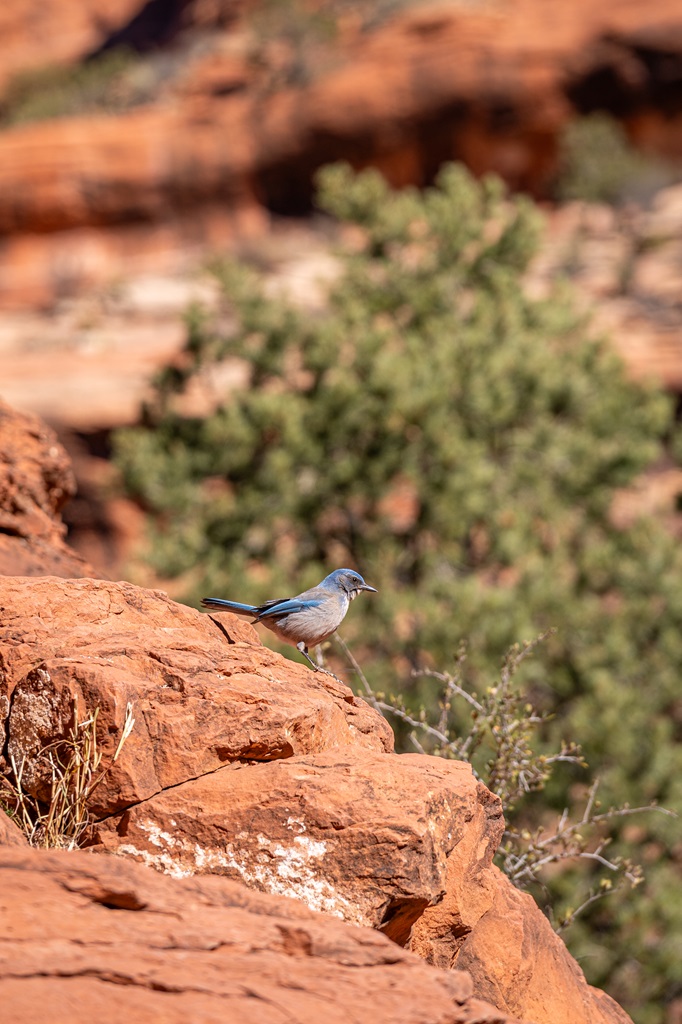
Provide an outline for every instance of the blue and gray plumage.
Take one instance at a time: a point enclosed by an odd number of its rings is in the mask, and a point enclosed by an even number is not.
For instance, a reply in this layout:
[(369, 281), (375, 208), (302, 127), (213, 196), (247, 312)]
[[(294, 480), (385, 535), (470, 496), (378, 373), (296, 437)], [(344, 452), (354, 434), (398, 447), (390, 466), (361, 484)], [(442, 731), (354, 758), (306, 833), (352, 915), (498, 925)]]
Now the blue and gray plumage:
[(353, 570), (341, 568), (334, 571), (318, 585), (291, 598), (269, 600), (258, 606), (216, 598), (203, 598), (202, 605), (207, 608), (228, 610), (238, 615), (252, 617), (253, 622), (263, 624), (272, 631), (282, 640), (295, 646), (317, 672), (318, 667), (309, 656), (309, 648), (317, 646), (332, 635), (344, 619), (352, 600), (362, 591), (377, 592), (375, 588), (367, 585), (362, 577)]

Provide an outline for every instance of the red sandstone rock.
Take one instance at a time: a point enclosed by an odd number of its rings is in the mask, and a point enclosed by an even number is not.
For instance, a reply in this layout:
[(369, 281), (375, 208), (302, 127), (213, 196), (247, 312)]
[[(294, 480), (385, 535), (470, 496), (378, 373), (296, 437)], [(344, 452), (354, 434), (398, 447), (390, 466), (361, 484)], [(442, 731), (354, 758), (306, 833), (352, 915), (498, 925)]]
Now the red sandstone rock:
[(224, 878), (173, 880), (122, 860), (71, 853), (0, 850), (0, 1003), (5, 1024), (81, 1024), (155, 1021), (170, 1024), (223, 1024), (232, 1020), (252, 1024), (346, 1024), (351, 1020), (360, 1024), (515, 1024), (511, 1017), (474, 997), (470, 978), (464, 972), (439, 972), (378, 933), (311, 912), (294, 901), (255, 893)]
[(78, 698), (81, 720), (98, 706), (98, 729), (105, 758), (112, 755), (122, 728), (127, 703), (132, 700), (136, 724), (117, 764), (96, 791), (94, 811), (103, 816), (239, 759), (268, 760), (353, 745), (376, 751), (392, 750), (394, 736), (385, 720), (346, 687), (279, 656), (261, 645), (254, 628), (231, 614), (209, 615), (172, 602), (165, 593), (147, 591), (129, 584), (98, 581), (0, 578), (0, 655), (4, 664), (0, 690), (12, 699), (7, 728), (9, 752), (26, 759), (24, 785), (40, 788), (41, 772), (36, 758), (47, 741), (65, 734), (72, 719), (74, 697)]
[(380, 928), (403, 946), (416, 919), (444, 893), (447, 858), (465, 834), (472, 837), (488, 863), (498, 845), (504, 825), (499, 801), (474, 779), (469, 765), (420, 755), (387, 756), (352, 747), (341, 750), (248, 767), (238, 764), (169, 789), (107, 821), (98, 831), (105, 846), (179, 876), (204, 873), (224, 874), (262, 891), (288, 895), (351, 922)]
[(88, 564), (66, 545), (64, 537), (66, 531), (59, 514), (64, 504), (75, 492), (75, 482), (68, 456), (51, 429), (35, 417), (14, 411), (0, 399), (0, 575), (38, 576), (47, 574), (68, 577), (91, 576), (97, 574)]
[(80, 60), (97, 51), (107, 42), (130, 48), (137, 44), (143, 50), (155, 41), (157, 46), (173, 42), (175, 36), (193, 27), (204, 31), (229, 26), (249, 0), (190, 0), (152, 4), (137, 0), (55, 0), (37, 5), (30, 0), (13, 0), (0, 6), (0, 90), (14, 74), (43, 69), (47, 65), (66, 64)]
[(492, 863), (486, 850), (470, 829), (449, 857), (445, 897), (438, 904), (426, 909), (413, 928), (410, 948), (436, 967), (466, 969), (473, 977), (477, 994), (508, 1012), (541, 1024), (632, 1024), (628, 1015), (606, 994), (587, 985), (583, 973), (530, 895), (519, 891)]
[(580, 969), (531, 897), (518, 891), (491, 863), (503, 826), (499, 802), (473, 778), (468, 765), (416, 755), (387, 756), (350, 749), (258, 765), (235, 765), (168, 790), (101, 824), (97, 831), (103, 847), (179, 877), (208, 873), (225, 875), (264, 892), (292, 896), (311, 907), (355, 923), (379, 928), (401, 945), (411, 937), (410, 948), (439, 968), (465, 967), (476, 981), (476, 993), (511, 1014), (543, 1024), (627, 1024), (629, 1018), (609, 997), (588, 986)]
[[(117, 741), (127, 700), (133, 700), (136, 724), (120, 759), (90, 801), (94, 817), (112, 816), (96, 825), (102, 845), (124, 856), (141, 858), (173, 875), (226, 873), (268, 893), (295, 895), (297, 921), (305, 903), (353, 922), (369, 922), (403, 944), (411, 928), (414, 949), (447, 969), (464, 959), (501, 1011), (470, 1000), (464, 1021), (502, 1022), (513, 1002), (516, 1015), (545, 1024), (625, 1024), (627, 1017), (606, 997), (588, 988), (580, 971), (530, 899), (514, 892), (490, 866), (502, 823), (498, 801), (473, 779), (468, 766), (421, 756), (390, 754), (392, 737), (385, 721), (341, 684), (286, 661), (258, 644), (253, 628), (231, 615), (211, 617), (172, 603), (164, 594), (104, 581), (0, 578), (0, 683), (9, 706), (7, 748), (19, 762), (26, 756), (25, 785), (46, 789), (36, 759), (41, 746), (65, 733), (77, 695), (80, 716), (99, 708), (98, 731), (105, 766)], [(155, 1019), (179, 1020), (190, 1004), (182, 963), (193, 980), (201, 965), (186, 948), (185, 920), (170, 910), (152, 915), (161, 928), (172, 928), (173, 941), (153, 934), (151, 963), (130, 937), (130, 923), (101, 917), (102, 906), (138, 910), (155, 906), (153, 897), (124, 885), (79, 882), (81, 859), (63, 885), (76, 893), (87, 927), (70, 939), (47, 940), (34, 955), (29, 940), (45, 916), (31, 911), (27, 941), (8, 946), (12, 964), (0, 986), (0, 999), (23, 1019), (31, 1000), (17, 978), (31, 978), (30, 995), (70, 1000), (71, 1022), (85, 1005), (99, 1019), (103, 981), (122, 980), (126, 999), (133, 987), (175, 995), (165, 1017), (150, 1003)], [(179, 904), (190, 907), (193, 945), (219, 953), (209, 969), (232, 994), (234, 985), (222, 959), (247, 970), (230, 944), (211, 932), (186, 896), (228, 883), (228, 879), (183, 878)], [(0, 885), (2, 894), (18, 892), (23, 907), (35, 900), (40, 886), (25, 873)], [(298, 1015), (274, 993), (293, 1020), (309, 1021), (305, 983), (288, 970), (282, 974), (302, 1004)], [(424, 998), (420, 1021), (458, 1021)], [(262, 926), (258, 947), (269, 964), (280, 948)], [(198, 1004), (191, 1019), (222, 1019), (211, 1000)], [(45, 899), (61, 922), (69, 919), (51, 889)], [(318, 941), (297, 932), (296, 948), (302, 956)], [(90, 925), (88, 899), (100, 905)], [(65, 978), (89, 978), (70, 990)], [(199, 991), (223, 999), (206, 982)], [(85, 860), (98, 878), (97, 858)], [(394, 945), (393, 962), (402, 963), (402, 952)], [(230, 934), (246, 933), (241, 919)], [(117, 871), (104, 856), (102, 871)], [(327, 963), (324, 977), (337, 978)]]
[(23, 833), (7, 814), (0, 810), (0, 847), (27, 847), (28, 843)]

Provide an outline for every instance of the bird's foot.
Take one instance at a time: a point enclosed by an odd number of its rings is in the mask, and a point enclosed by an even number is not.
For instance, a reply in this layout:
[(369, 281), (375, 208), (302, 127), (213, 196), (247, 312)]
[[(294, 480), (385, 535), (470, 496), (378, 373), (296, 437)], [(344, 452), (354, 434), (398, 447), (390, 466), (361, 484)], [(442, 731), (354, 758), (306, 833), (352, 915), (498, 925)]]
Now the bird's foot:
[(335, 680), (336, 682), (345, 687), (347, 687), (347, 683), (346, 683), (335, 674), (329, 670), (321, 666), (318, 670), (319, 671)]
[(329, 676), (342, 685), (347, 685), (337, 676), (332, 672), (320, 664), (315, 663), (310, 656), (307, 647), (301, 642), (296, 645), (297, 650), (304, 656), (312, 668), (316, 672), (320, 672)]

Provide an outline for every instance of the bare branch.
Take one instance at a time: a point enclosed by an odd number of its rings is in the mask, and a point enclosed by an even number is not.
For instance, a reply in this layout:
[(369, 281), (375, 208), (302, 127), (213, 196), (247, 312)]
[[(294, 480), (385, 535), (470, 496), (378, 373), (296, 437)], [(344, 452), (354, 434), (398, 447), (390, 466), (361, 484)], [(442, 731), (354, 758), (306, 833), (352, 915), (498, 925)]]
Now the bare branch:
[[(503, 661), (497, 682), (481, 695), (468, 692), (464, 682), (466, 647), (461, 643), (452, 675), (429, 669), (412, 674), (437, 681), (443, 689), (431, 715), (426, 709), (414, 714), (399, 699), (378, 697), (350, 651), (339, 637), (342, 648), (362, 683), (367, 698), (380, 712), (392, 715), (410, 727), (409, 743), (421, 753), (432, 753), (468, 761), (476, 774), (501, 798), (508, 818), (519, 798), (544, 788), (556, 764), (565, 763), (587, 768), (578, 744), (563, 741), (556, 751), (542, 755), (534, 751), (534, 735), (549, 717), (535, 710), (514, 684), (514, 677), (519, 667), (550, 634), (551, 630), (532, 641), (511, 647)], [(625, 884), (638, 885), (643, 875), (640, 867), (618, 857), (610, 858), (604, 854), (612, 839), (604, 830), (620, 818), (653, 810), (674, 816), (671, 812), (654, 805), (631, 808), (626, 805), (599, 812), (598, 793), (599, 779), (594, 779), (589, 788), (582, 813), (576, 814), (573, 807), (565, 807), (553, 829), (541, 828), (534, 833), (508, 826), (498, 856), (502, 868), (516, 887), (543, 886), (542, 877), (547, 868), (581, 860), (590, 862), (615, 877), (602, 878), (600, 886), (558, 922), (560, 931), (597, 900)], [(468, 727), (461, 727), (469, 714)]]

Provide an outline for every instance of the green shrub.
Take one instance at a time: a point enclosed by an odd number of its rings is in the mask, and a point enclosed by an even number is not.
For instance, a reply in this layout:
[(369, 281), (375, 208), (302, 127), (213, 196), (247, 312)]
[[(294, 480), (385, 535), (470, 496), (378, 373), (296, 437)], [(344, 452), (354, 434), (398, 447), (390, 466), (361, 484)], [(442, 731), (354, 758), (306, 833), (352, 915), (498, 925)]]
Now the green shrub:
[[(569, 793), (571, 803), (552, 819), (544, 802), (537, 800), (559, 765), (571, 764), (587, 768), (578, 744), (562, 741), (557, 748), (543, 751), (537, 743), (548, 717), (538, 713), (514, 679), (523, 663), (548, 636), (543, 634), (535, 640), (513, 646), (504, 657), (499, 675), (480, 694), (467, 686), (467, 645), (461, 644), (452, 673), (429, 670), (424, 674), (439, 685), (438, 700), (413, 712), (397, 696), (375, 693), (363, 670), (342, 640), (340, 645), (360, 678), (363, 695), (379, 710), (406, 730), (411, 746), (423, 753), (470, 762), (475, 775), (501, 800), (507, 824), (495, 860), (516, 887), (531, 891), (559, 932), (572, 926), (577, 917), (600, 900), (639, 886), (644, 879), (641, 865), (610, 851), (624, 819), (649, 813), (672, 813), (658, 807), (603, 807), (599, 799), (599, 779), (592, 780), (584, 792)], [(581, 861), (590, 863), (590, 872), (571, 870), (565, 893), (551, 883), (562, 870), (584, 867)]]
[(73, 116), (98, 111), (116, 113), (148, 100), (153, 92), (151, 74), (143, 72), (140, 58), (123, 47), (108, 52), (99, 57), (75, 66), (50, 65), (22, 72), (11, 79), (0, 100), (0, 124), (12, 125), (34, 121)]
[(560, 167), (556, 188), (558, 198), (565, 200), (581, 200), (617, 205), (627, 200), (644, 199), (668, 182), (672, 173), (658, 161), (637, 151), (630, 143), (621, 125), (606, 113), (595, 113), (570, 122), (565, 129), (561, 142)]
[[(118, 432), (115, 447), (127, 486), (149, 510), (153, 528), (151, 559), (161, 575), (190, 574), (192, 602), (209, 593), (253, 601), (312, 585), (334, 566), (356, 565), (380, 593), (352, 611), (343, 628), (377, 690), (403, 689), (410, 701), (433, 699), (427, 685), (415, 694), (412, 668), (448, 664), (460, 637), (469, 640), (471, 686), (490, 677), (500, 652), (519, 639), (557, 628), (525, 672), (535, 707), (555, 713), (554, 730), (579, 741), (592, 768), (601, 776), (603, 800), (682, 807), (679, 682), (682, 665), (682, 556), (676, 543), (651, 519), (617, 530), (609, 515), (614, 495), (662, 453), (662, 437), (671, 430), (671, 407), (664, 395), (630, 382), (608, 346), (594, 339), (559, 287), (546, 301), (529, 297), (523, 274), (539, 242), (538, 213), (522, 198), (509, 202), (495, 179), (477, 183), (460, 167), (448, 166), (432, 189), (392, 193), (378, 174), (336, 166), (320, 174), (320, 205), (334, 216), (355, 226), (325, 312), (310, 314), (264, 295), (260, 282), (242, 267), (220, 267), (226, 306), (214, 317), (195, 309), (181, 361), (160, 374), (142, 426)], [(682, 934), (682, 899), (656, 886), (655, 873), (671, 871), (664, 854), (675, 832), (667, 818), (648, 825), (644, 840), (659, 852), (647, 895), (661, 913), (654, 954), (621, 927), (634, 908), (615, 899), (593, 913), (608, 916), (612, 956), (585, 960), (586, 972), (635, 1011), (643, 992), (651, 1000), (638, 1018), (645, 1024), (662, 1021), (659, 1005), (673, 992), (674, 934)], [(232, 361), (242, 366), (248, 386), (226, 393), (215, 367)], [(183, 414), (181, 401), (190, 387), (208, 396), (205, 416)], [(575, 776), (569, 771), (553, 779), (545, 798), (560, 807)], [(588, 911), (573, 949), (578, 955), (594, 946)], [(616, 971), (626, 951), (631, 970), (624, 977)]]

